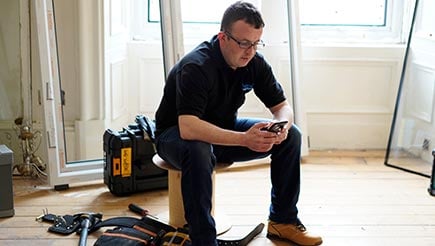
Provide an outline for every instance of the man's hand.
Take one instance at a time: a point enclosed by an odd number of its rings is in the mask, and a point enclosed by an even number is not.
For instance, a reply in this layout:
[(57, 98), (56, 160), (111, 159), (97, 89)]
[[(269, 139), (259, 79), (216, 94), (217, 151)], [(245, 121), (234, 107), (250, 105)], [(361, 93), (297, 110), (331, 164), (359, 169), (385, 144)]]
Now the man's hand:
[(266, 152), (272, 149), (273, 145), (279, 144), (287, 138), (287, 127), (283, 127), (280, 132), (275, 133), (260, 129), (267, 127), (272, 123), (262, 122), (261, 123), (257, 123), (250, 128), (246, 133), (245, 138), (246, 147), (254, 151), (259, 152)]

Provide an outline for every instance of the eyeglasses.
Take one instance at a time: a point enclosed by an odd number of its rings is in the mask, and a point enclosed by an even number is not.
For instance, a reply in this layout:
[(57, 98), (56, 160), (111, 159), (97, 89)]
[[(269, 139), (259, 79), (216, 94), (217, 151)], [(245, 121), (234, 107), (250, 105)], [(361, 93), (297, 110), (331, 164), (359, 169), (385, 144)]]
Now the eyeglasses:
[(261, 40), (255, 42), (245, 41), (239, 41), (232, 36), (229, 32), (225, 32), (226, 35), (238, 44), (241, 49), (248, 49), (252, 47), (256, 50), (259, 49), (261, 49), (266, 46), (265, 45), (263, 41)]

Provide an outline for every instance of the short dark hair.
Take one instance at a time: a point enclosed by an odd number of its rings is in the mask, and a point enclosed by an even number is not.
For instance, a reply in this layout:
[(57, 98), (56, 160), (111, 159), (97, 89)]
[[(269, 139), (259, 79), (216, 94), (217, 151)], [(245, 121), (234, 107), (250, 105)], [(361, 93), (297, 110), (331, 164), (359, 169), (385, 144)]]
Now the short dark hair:
[(232, 24), (237, 21), (242, 20), (249, 24), (253, 26), (257, 29), (265, 26), (261, 14), (257, 8), (252, 4), (248, 2), (238, 1), (228, 7), (224, 13), (221, 23), (221, 31), (231, 31)]

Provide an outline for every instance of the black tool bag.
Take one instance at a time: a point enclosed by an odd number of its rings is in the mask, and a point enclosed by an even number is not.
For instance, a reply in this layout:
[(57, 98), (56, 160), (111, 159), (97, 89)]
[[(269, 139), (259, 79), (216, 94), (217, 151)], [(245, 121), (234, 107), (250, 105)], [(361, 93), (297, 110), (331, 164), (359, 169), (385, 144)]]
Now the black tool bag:
[(160, 188), (167, 188), (167, 180), (168, 178), (167, 171), (159, 168), (152, 163), (152, 156), (156, 153), (154, 143), (154, 131), (155, 127), (154, 122), (144, 115), (136, 115), (136, 122), (131, 124), (119, 131), (108, 129), (105, 132), (103, 137), (104, 143), (104, 182), (108, 187), (111, 193), (118, 196), (131, 194), (136, 192)]

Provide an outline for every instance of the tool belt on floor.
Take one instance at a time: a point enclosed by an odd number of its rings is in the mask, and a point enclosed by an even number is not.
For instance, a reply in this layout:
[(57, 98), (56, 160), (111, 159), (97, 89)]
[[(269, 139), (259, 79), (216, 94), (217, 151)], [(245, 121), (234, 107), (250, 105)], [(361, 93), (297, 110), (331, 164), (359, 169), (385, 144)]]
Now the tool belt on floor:
[[(182, 228), (176, 229), (169, 225), (147, 216), (145, 216), (140, 219), (132, 217), (116, 217), (103, 220), (101, 213), (91, 213), (93, 221), (88, 229), (89, 233), (93, 232), (103, 227), (114, 227), (105, 231), (97, 240), (94, 244), (96, 246), (141, 245), (164, 246), (168, 245), (177, 246), (186, 246), (190, 245), (190, 240), (188, 236), (188, 231)], [(81, 233), (81, 217), (90, 213), (80, 213), (73, 215), (56, 215), (47, 213), (37, 218), (39, 221), (43, 221), (53, 223), (53, 225), (49, 227), (48, 231), (59, 234), (66, 235), (73, 233)]]
[[(142, 217), (140, 219), (132, 217), (116, 217), (102, 220), (102, 213), (80, 213), (73, 215), (65, 215), (61, 216), (50, 214), (45, 210), (43, 215), (37, 217), (37, 221), (44, 221), (54, 223), (49, 227), (48, 231), (60, 234), (65, 234), (87, 232), (81, 228), (85, 224), (88, 231), (90, 233), (104, 227), (115, 227), (105, 231), (95, 242), (94, 246), (116, 246), (120, 245), (127, 246), (145, 245), (158, 246), (190, 246), (191, 242), (189, 238), (187, 228), (175, 228), (168, 224), (149, 214), (148, 211), (134, 204), (130, 204), (129, 209)], [(252, 230), (247, 234), (241, 238), (232, 240), (217, 239), (218, 246), (245, 246), (255, 238), (264, 229), (264, 224), (260, 223)], [(79, 240), (85, 242), (79, 246), (86, 245), (86, 240)], [(82, 223), (84, 221), (88, 223)]]

